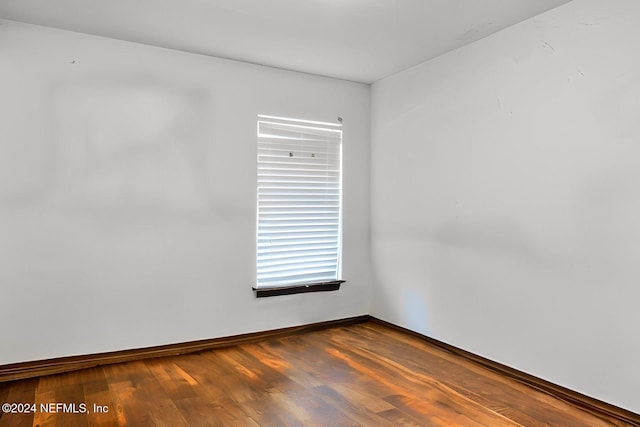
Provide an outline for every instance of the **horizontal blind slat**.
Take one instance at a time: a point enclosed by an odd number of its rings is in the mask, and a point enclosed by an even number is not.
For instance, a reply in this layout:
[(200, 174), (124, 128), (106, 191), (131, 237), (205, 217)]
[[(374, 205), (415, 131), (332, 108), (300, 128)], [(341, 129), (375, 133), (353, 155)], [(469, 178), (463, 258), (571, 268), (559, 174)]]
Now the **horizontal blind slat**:
[[(332, 271), (336, 268), (327, 267), (329, 268), (312, 270), (313, 269), (294, 271), (285, 271), (261, 274), (257, 277), (262, 281), (280, 281), (284, 279), (293, 279), (297, 277), (300, 278), (295, 283), (304, 284), (304, 281), (321, 281), (316, 279), (322, 278), (326, 281), (334, 280)], [(328, 280), (323, 278), (328, 276)]]
[(330, 255), (322, 257), (312, 257), (300, 258), (301, 260), (304, 259), (300, 264), (288, 264), (289, 259), (267, 260), (260, 261), (258, 264), (258, 268), (259, 268), (261, 272), (267, 271), (265, 269), (273, 267), (291, 265), (303, 265), (304, 263), (319, 262), (331, 262), (334, 266), (337, 258), (333, 255)]
[(258, 256), (258, 263), (278, 262), (282, 261), (283, 262), (289, 259), (296, 258), (320, 258), (325, 256), (334, 258), (338, 251), (333, 250), (315, 249), (311, 249), (313, 250), (298, 251), (287, 253), (271, 253), (264, 255)]
[(261, 275), (264, 277), (268, 275), (273, 275), (285, 273), (293, 275), (298, 273), (307, 274), (311, 272), (329, 272), (336, 267), (335, 259), (332, 261), (313, 261), (301, 263), (287, 263), (279, 265), (263, 266), (261, 269)]

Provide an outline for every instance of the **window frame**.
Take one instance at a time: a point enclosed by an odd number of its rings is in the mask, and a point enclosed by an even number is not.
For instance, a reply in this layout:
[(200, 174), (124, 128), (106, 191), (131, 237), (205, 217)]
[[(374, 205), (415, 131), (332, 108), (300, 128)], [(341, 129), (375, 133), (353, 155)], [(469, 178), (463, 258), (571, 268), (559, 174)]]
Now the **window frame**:
[[(311, 292), (333, 291), (340, 289), (341, 284), (345, 282), (342, 278), (343, 220), (343, 136), (342, 119), (338, 117), (338, 123), (332, 123), (264, 115), (258, 115), (256, 122), (256, 141), (257, 145), (256, 168), (257, 175), (256, 198), (256, 279), (255, 284), (252, 288), (258, 297), (282, 295)], [(261, 235), (261, 219), (268, 218), (268, 214), (261, 213), (261, 183), (264, 184), (265, 174), (260, 169), (268, 169), (274, 165), (268, 161), (261, 160), (265, 150), (274, 149), (280, 142), (272, 142), (270, 147), (266, 140), (275, 136), (267, 136), (261, 132), (261, 124), (268, 130), (280, 129), (284, 132), (298, 130), (301, 137), (284, 137), (284, 144), (300, 144), (301, 150), (309, 147), (305, 145), (309, 135), (313, 136), (311, 144), (317, 144), (315, 138), (319, 138), (320, 144), (325, 143), (326, 163), (315, 164), (312, 160), (309, 164), (294, 163), (296, 168), (309, 168), (302, 173), (321, 171), (317, 166), (326, 166), (325, 172), (328, 186), (334, 185), (328, 177), (332, 172), (328, 167), (336, 165), (330, 161), (331, 155), (337, 153), (337, 203), (337, 224), (334, 237), (331, 233), (327, 238), (335, 238), (336, 251), (335, 270), (331, 281), (322, 276), (321, 280), (296, 281), (292, 283), (291, 279), (285, 279), (301, 275), (304, 270), (304, 263), (311, 263), (319, 261), (291, 261), (292, 267), (286, 269), (294, 272), (291, 276), (283, 275), (285, 283), (266, 284), (258, 282), (261, 272), (260, 255), (270, 255), (268, 250), (261, 249), (260, 243)], [(320, 202), (326, 203), (326, 208), (330, 209), (334, 205), (328, 201), (333, 197), (324, 193), (325, 199), (321, 200), (322, 194), (318, 195), (312, 190), (308, 193), (291, 196), (291, 204), (295, 204), (295, 197), (319, 198)], [(287, 192), (294, 189), (299, 193), (298, 188), (285, 186), (298, 183), (291, 181), (287, 181), (286, 165), (282, 177), (284, 183), (282, 188), (277, 189)], [(296, 233), (294, 225), (287, 225), (291, 233)], [(322, 221), (321, 217), (308, 220), (312, 225), (314, 221)], [(285, 262), (287, 257), (280, 259), (275, 258), (275, 262)], [(291, 254), (302, 249), (290, 249)], [(326, 132), (326, 139), (322, 140), (321, 135)], [(288, 157), (294, 157), (292, 148)], [(269, 268), (262, 266), (262, 273), (264, 277), (264, 270)], [(262, 200), (266, 205), (269, 200)], [(328, 234), (334, 229), (327, 229)], [(337, 146), (330, 146), (337, 142)], [(275, 161), (278, 165), (283, 163)], [(315, 158), (315, 153), (310, 155)], [(303, 227), (310, 226), (306, 223)], [(297, 221), (294, 217), (291, 221)], [(298, 268), (299, 263), (302, 267)]]

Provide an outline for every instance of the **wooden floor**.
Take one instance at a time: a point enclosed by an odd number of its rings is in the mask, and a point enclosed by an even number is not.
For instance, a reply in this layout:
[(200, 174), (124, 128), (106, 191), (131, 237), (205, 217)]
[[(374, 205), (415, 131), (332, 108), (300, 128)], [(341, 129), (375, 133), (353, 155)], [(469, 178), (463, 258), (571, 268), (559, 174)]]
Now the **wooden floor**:
[[(36, 404), (36, 414), (0, 414), (0, 426), (182, 426), (399, 426), (601, 426), (624, 425), (614, 420), (597, 417), (533, 389), (433, 347), (416, 337), (376, 324), (368, 322), (195, 354), (111, 365), (74, 372), (0, 384), (0, 403), (8, 402)], [(63, 413), (64, 407), (58, 407), (58, 413), (41, 412), (40, 404), (76, 403), (76, 411), (81, 411), (83, 402), (91, 413)], [(108, 413), (94, 413), (94, 404), (108, 407)]]

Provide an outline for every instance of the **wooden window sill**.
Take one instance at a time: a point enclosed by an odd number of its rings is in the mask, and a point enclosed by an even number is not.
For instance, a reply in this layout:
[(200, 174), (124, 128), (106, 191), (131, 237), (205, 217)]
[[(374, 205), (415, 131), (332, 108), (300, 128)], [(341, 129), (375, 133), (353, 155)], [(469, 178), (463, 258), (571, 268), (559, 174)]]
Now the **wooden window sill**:
[(254, 287), (252, 288), (256, 293), (257, 298), (285, 295), (301, 293), (316, 292), (336, 291), (340, 289), (341, 284), (345, 282), (344, 280), (338, 280), (334, 281), (324, 282), (318, 283), (304, 284), (273, 288), (258, 288)]

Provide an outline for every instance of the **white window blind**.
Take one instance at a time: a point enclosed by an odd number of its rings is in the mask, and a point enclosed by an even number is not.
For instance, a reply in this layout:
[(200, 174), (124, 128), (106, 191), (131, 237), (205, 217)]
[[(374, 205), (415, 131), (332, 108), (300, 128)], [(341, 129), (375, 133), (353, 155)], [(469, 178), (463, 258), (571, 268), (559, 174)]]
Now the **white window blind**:
[(258, 152), (257, 279), (256, 288), (274, 288), (334, 281), (339, 279), (341, 252), (341, 154), (342, 132), (341, 125), (335, 124), (277, 118), (268, 116), (258, 116)]

